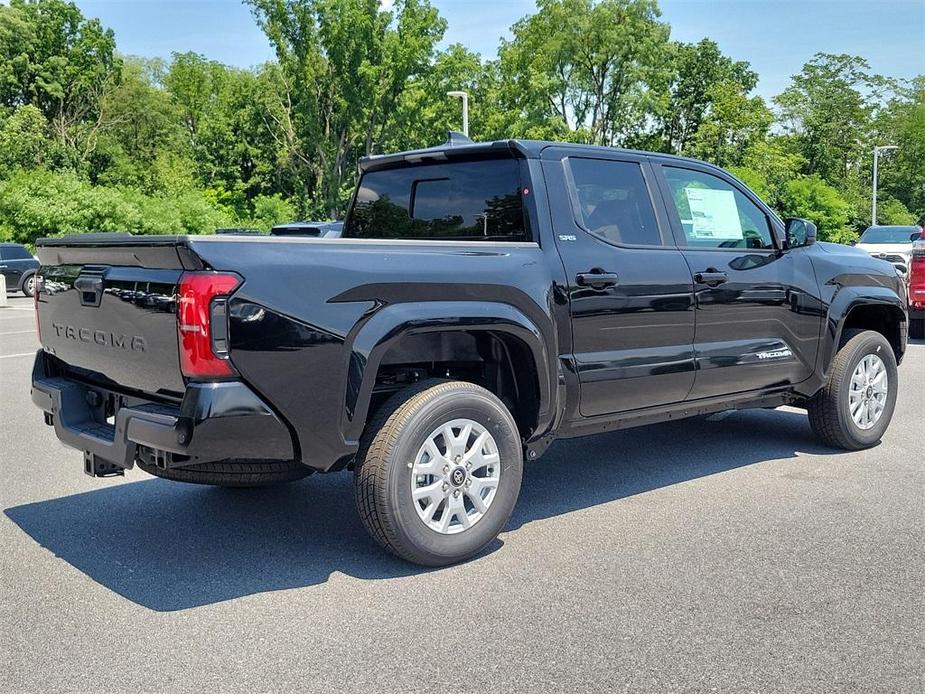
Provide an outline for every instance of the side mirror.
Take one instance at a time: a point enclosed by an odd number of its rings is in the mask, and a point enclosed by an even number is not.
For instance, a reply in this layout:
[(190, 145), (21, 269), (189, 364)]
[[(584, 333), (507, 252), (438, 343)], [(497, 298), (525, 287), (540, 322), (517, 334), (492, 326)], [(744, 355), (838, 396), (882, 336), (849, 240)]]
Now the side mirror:
[(858, 242), (856, 239), (852, 239), (849, 243), (850, 246), (856, 246)]
[(794, 248), (812, 245), (816, 241), (817, 235), (817, 228), (813, 223), (805, 219), (799, 218), (786, 218), (785, 223), (787, 246), (789, 248)]

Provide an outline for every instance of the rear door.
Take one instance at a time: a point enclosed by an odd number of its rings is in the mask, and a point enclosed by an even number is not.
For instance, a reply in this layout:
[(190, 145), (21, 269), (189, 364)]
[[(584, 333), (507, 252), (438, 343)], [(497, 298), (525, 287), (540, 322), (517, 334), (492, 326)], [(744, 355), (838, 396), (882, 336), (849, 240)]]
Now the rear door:
[(656, 166), (676, 239), (690, 268), (696, 304), (696, 330), (694, 342), (698, 373), (690, 398), (694, 399), (793, 384), (804, 380), (812, 374), (823, 314), (817, 309), (815, 276), (807, 254), (782, 250), (774, 221), (764, 206), (734, 178), (713, 168), (686, 161), (662, 160)]
[(675, 245), (662, 207), (653, 204), (650, 168), (645, 158), (618, 152), (594, 151), (593, 155), (576, 156), (574, 150), (551, 148), (543, 151), (543, 165), (553, 217), (554, 234), (566, 271), (572, 325), (574, 358), (580, 384), (580, 415), (590, 417), (683, 401), (694, 383), (693, 342), (692, 279), (683, 257)]

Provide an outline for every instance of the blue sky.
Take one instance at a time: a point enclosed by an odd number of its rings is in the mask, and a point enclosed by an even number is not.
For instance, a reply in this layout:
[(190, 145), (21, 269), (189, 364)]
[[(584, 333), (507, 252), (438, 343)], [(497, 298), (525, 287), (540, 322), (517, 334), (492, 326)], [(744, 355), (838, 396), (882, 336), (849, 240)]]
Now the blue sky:
[[(816, 52), (851, 53), (867, 58), (875, 72), (899, 78), (925, 74), (925, 0), (660, 0), (663, 17), (672, 26), (672, 38), (690, 42), (706, 37), (714, 39), (728, 56), (750, 62), (761, 78), (757, 92), (769, 98), (786, 88), (790, 77)], [(95, 16), (115, 31), (119, 48), (124, 54), (167, 57), (173, 51), (192, 50), (228, 64), (247, 67), (272, 58), (272, 50), (252, 19), (249, 8), (236, 0), (76, 0), (86, 15)], [(459, 42), (485, 56), (494, 56), (500, 36), (508, 36), (511, 24), (536, 8), (533, 0), (431, 0), (450, 24), (443, 43)]]

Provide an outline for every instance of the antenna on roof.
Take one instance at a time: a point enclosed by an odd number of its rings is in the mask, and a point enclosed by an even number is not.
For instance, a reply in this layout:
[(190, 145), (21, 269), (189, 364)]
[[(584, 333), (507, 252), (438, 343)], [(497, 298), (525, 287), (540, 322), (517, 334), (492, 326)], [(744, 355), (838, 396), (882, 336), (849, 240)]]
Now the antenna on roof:
[(444, 145), (452, 147), (470, 144), (474, 144), (470, 138), (460, 132), (454, 131), (450, 131), (448, 134), (448, 138)]

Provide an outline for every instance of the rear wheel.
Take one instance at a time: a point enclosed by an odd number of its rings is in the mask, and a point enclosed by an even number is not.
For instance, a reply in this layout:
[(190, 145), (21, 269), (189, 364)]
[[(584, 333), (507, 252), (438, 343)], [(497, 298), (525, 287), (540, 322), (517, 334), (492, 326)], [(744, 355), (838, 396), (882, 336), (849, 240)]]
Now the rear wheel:
[(872, 331), (853, 330), (843, 335), (842, 344), (836, 356), (824, 387), (808, 401), (807, 406), (811, 428), (828, 445), (849, 450), (857, 450), (873, 446), (879, 441), (889, 425), (895, 407), (898, 379), (895, 356), (889, 343), (883, 335)]
[(376, 413), (364, 436), (355, 473), (355, 491), (358, 510), (367, 530), (384, 548), (406, 560), (428, 566), (448, 565), (465, 559), (479, 552), (498, 535), (510, 516), (519, 494), (522, 475), (522, 446), (516, 425), (506, 406), (492, 393), (472, 383), (428, 381), (398, 393)]
[(186, 467), (162, 468), (156, 466), (148, 460), (138, 459), (138, 466), (144, 471), (155, 476), (175, 481), (224, 487), (258, 487), (296, 481), (310, 474), (311, 470), (298, 462), (290, 461), (256, 461), (234, 460), (200, 464)]

